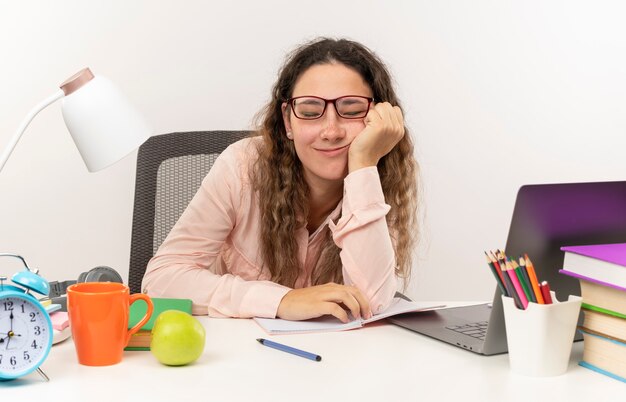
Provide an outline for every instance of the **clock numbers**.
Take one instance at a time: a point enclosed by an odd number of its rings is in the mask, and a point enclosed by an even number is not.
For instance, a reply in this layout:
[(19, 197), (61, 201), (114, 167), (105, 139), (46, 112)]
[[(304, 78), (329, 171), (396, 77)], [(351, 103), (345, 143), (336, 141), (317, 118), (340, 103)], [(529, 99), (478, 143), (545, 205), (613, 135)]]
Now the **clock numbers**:
[(47, 319), (47, 315), (37, 303), (16, 295), (3, 298), (0, 302), (0, 378), (11, 378), (12, 373), (24, 373), (33, 367), (37, 367), (45, 357), (52, 341), (50, 324)]

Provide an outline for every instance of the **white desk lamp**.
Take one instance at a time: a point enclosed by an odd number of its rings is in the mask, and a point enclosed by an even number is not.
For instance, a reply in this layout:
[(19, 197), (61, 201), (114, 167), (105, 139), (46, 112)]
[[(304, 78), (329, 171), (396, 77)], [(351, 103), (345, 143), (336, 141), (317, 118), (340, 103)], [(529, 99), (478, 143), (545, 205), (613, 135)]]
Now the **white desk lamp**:
[[(26, 117), (0, 157), (0, 172), (4, 166), (22, 135), (34, 117), (42, 110), (62, 97), (62, 111), (65, 123), (89, 171), (94, 172), (113, 164), (140, 146), (151, 135), (151, 131), (141, 116), (108, 79), (94, 75), (87, 67), (63, 83), (58, 91), (35, 107)], [(49, 291), (49, 283), (37, 275), (39, 270), (33, 270), (24, 263), (27, 269), (14, 275), (12, 281), (20, 286), (24, 289), (0, 284), (0, 298), (17, 297), (16, 294), (30, 302), (29, 296), (22, 295), (16, 290), (24, 290), (27, 295), (31, 289), (46, 296)], [(46, 352), (23, 371), (15, 375), (21, 376), (36, 369), (46, 381), (48, 378), (38, 366), (46, 358), (51, 345), (50, 341), (46, 348)], [(11, 329), (2, 340), (8, 339), (6, 346), (7, 350), (11, 338), (15, 336), (13, 332), (13, 316), (11, 311)], [(0, 367), (0, 378), (17, 378)], [(48, 318), (47, 325), (52, 331), (52, 325)], [(5, 255), (22, 258), (12, 254), (0, 254)], [(32, 298), (33, 306), (39, 305)]]
[(23, 133), (35, 116), (42, 110), (62, 97), (62, 111), (65, 123), (89, 171), (94, 172), (113, 164), (136, 149), (151, 135), (151, 131), (141, 116), (114, 85), (104, 77), (95, 76), (87, 67), (65, 81), (57, 92), (36, 106), (25, 118), (0, 157), (0, 171), (1, 171)]

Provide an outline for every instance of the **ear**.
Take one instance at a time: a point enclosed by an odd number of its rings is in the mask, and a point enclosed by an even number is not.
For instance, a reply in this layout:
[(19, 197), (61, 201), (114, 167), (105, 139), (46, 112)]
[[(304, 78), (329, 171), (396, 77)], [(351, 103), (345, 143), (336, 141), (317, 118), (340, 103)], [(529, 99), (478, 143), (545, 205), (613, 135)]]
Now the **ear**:
[(286, 102), (284, 102), (281, 107), (283, 120), (286, 131), (286, 132), (290, 132), (293, 130), (292, 129), (290, 121), (290, 110)]

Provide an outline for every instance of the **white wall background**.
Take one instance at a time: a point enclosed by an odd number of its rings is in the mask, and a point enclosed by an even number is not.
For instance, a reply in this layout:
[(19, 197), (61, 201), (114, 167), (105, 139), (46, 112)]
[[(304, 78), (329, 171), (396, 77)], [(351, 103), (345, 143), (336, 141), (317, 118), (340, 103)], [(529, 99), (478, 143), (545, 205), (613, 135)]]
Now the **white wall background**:
[[(321, 35), (346, 37), (363, 42), (385, 59), (394, 76), (416, 144), (416, 155), (421, 164), (425, 221), (409, 296), (424, 300), (474, 300), (490, 298), (495, 284), (485, 264), (483, 250), (504, 247), (516, 192), (521, 184), (576, 181), (616, 180), (625, 179), (626, 117), (626, 6), (622, 1), (452, 1), (369, 1), (359, 0), (299, 2), (291, 1), (128, 1), (0, 1), (0, 147), (4, 147), (28, 111), (53, 92), (62, 81), (85, 66), (115, 82), (151, 122), (157, 133), (190, 130), (249, 128), (253, 116), (266, 101), (285, 52), (303, 41)], [(79, 273), (97, 265), (109, 265), (127, 274), (129, 256), (136, 153), (104, 171), (89, 175), (62, 121), (59, 103), (44, 110), (32, 123), (0, 175), (0, 251), (20, 253), (50, 280), (76, 278)], [(0, 273), (11, 275), (19, 265), (8, 259), (0, 261)]]

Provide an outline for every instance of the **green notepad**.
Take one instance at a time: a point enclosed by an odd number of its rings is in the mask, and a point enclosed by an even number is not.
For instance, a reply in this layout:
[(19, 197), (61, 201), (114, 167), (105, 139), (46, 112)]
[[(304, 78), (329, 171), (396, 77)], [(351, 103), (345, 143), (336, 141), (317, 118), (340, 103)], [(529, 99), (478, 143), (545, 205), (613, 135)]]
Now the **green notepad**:
[[(153, 312), (149, 321), (135, 334), (131, 338), (128, 345), (125, 350), (135, 351), (140, 350), (145, 351), (150, 350), (151, 334), (152, 329), (157, 317), (164, 311), (169, 310), (178, 310), (191, 314), (192, 308), (192, 301), (188, 299), (156, 298), (151, 298), (154, 306)], [(140, 300), (132, 304), (129, 311), (129, 321), (128, 328), (131, 328), (139, 322), (144, 316), (147, 310), (147, 305)]]

